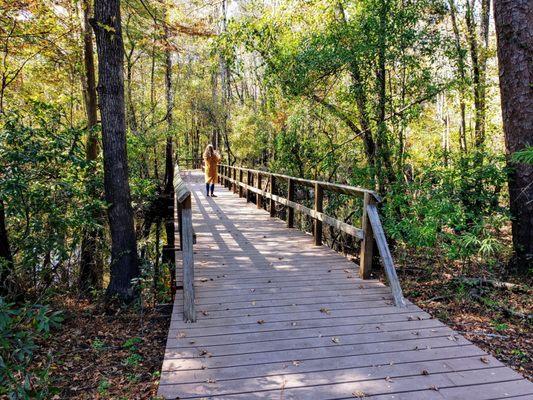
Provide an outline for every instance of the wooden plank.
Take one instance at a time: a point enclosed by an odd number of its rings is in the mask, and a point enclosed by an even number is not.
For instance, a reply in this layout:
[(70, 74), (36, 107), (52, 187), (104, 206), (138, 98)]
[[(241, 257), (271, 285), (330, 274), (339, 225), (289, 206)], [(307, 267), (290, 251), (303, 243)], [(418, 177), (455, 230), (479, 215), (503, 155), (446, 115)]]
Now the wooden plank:
[[(393, 382), (397, 379), (420, 375), (421, 384), (431, 375), (464, 372), (468, 373), (472, 370), (485, 370), (498, 369), (495, 366), (484, 364), (477, 358), (467, 358), (449, 359), (444, 361), (434, 360), (411, 363), (387, 365), (378, 367), (373, 366), (367, 367), (357, 367), (350, 369), (338, 369), (328, 365), (323, 365), (324, 371), (317, 371), (288, 374), (284, 372), (276, 375), (269, 375), (268, 379), (246, 378), (224, 381), (214, 378), (207, 378), (201, 381), (179, 385), (179, 392), (181, 396), (202, 395), (207, 388), (209, 395), (223, 395), (242, 392), (248, 392), (252, 393), (271, 390), (278, 390), (282, 387), (287, 390), (312, 386), (371, 381), (388, 378), (386, 382)], [(502, 364), (495, 360), (494, 364), (501, 368)], [(422, 377), (422, 371), (427, 371), (428, 375)], [(212, 376), (206, 370), (205, 376)], [(208, 379), (210, 384), (205, 385)]]
[[(206, 336), (199, 336), (202, 332), (184, 330), (178, 331), (187, 335), (181, 338), (177, 331), (172, 331), (169, 335), (169, 340), (174, 339), (184, 347), (195, 345), (196, 346), (212, 346), (224, 344), (232, 344), (262, 342), (282, 340), (287, 339), (301, 339), (318, 337), (322, 336), (329, 337), (350, 334), (356, 335), (375, 334), (386, 332), (411, 331), (414, 336), (418, 330), (434, 329), (445, 327), (440, 321), (433, 319), (426, 319), (426, 320), (390, 322), (379, 324), (354, 326), (352, 325), (343, 325), (337, 326), (333, 325), (321, 327), (311, 327), (305, 328), (297, 326), (289, 330), (267, 331), (235, 333), (230, 335), (226, 334)], [(191, 345), (190, 340), (194, 339), (195, 343)]]
[(235, 367), (200, 369), (164, 371), (161, 377), (162, 384), (185, 383), (204, 382), (208, 379), (221, 381), (230, 379), (263, 378), (277, 375), (281, 371), (286, 375), (324, 371), (324, 369), (337, 370), (373, 367), (377, 369), (396, 365), (413, 364), (428, 361), (461, 359), (473, 357), (481, 357), (487, 354), (473, 345), (450, 348), (439, 348), (422, 351), (410, 351), (386, 353), (377, 355), (345, 356), (331, 360), (325, 365), (322, 359), (301, 361), (297, 363), (278, 363), (257, 365), (253, 368), (245, 367)]
[(184, 320), (188, 322), (196, 322), (195, 303), (194, 270), (193, 237), (191, 203), (191, 199), (190, 195), (182, 202), (182, 209), (183, 235), (182, 244), (183, 242), (182, 253), (183, 283), (183, 312)]
[[(433, 387), (438, 388), (454, 387), (453, 378), (460, 377), (467, 379), (473, 384), (482, 384), (490, 382), (506, 381), (516, 379), (510, 369), (502, 367), (498, 368), (484, 368), (480, 369), (454, 372), (445, 372), (430, 374), (426, 376), (401, 376), (387, 381), (383, 378), (371, 379), (361, 379), (357, 377), (346, 377), (344, 382), (334, 383), (310, 384), (304, 387), (295, 385), (290, 381), (279, 381), (277, 389), (248, 391), (244, 388), (239, 389), (235, 394), (228, 393), (223, 399), (254, 399), (277, 398), (282, 387), (284, 400), (300, 399), (312, 400), (323, 399), (354, 398), (354, 393), (364, 393), (366, 397), (374, 395), (392, 394), (420, 390), (426, 390), (431, 391)], [(197, 385), (193, 392), (179, 392), (182, 399), (197, 395), (198, 390), (209, 393), (216, 384)], [(169, 386), (163, 385), (163, 390), (170, 390)], [(469, 400), (474, 400), (471, 396), (467, 396)], [(176, 386), (172, 389), (179, 390)]]
[(405, 307), (405, 302), (402, 291), (392, 258), (376, 207), (374, 204), (369, 204), (366, 208), (373, 232), (382, 261), (384, 265), (385, 272), (395, 300), (395, 304), (399, 307)]
[(339, 357), (352, 356), (375, 355), (380, 354), (413, 351), (425, 352), (432, 349), (445, 347), (449, 348), (470, 345), (465, 339), (460, 339), (451, 345), (449, 340), (443, 337), (424, 339), (418, 339), (407, 341), (395, 341), (380, 343), (372, 343), (329, 346), (265, 352), (247, 353), (241, 353), (218, 356), (207, 349), (198, 348), (195, 352), (190, 352), (189, 357), (183, 357), (183, 351), (168, 349), (165, 354), (165, 361), (162, 369), (166, 371), (177, 369), (201, 369), (203, 365), (207, 368), (248, 367), (269, 363), (292, 363), (295, 359), (303, 363), (309, 360), (322, 359), (326, 362), (332, 362)]
[[(334, 346), (339, 343), (343, 345), (359, 345), (373, 343), (386, 343), (396, 341), (403, 341), (418, 340), (422, 338), (429, 338), (446, 337), (452, 335), (453, 331), (447, 327), (438, 327), (440, 328), (422, 329), (416, 330), (416, 334), (409, 330), (405, 330), (393, 332), (376, 332), (361, 334), (340, 334), (335, 336), (323, 335), (319, 337), (308, 337), (293, 339), (281, 339), (258, 342), (230, 344), (212, 344), (210, 343), (203, 346), (214, 355), (219, 356), (247, 353), (247, 354), (268, 352), (273, 351), (285, 351), (306, 348), (312, 348)], [(194, 357), (197, 353), (198, 346), (197, 343), (192, 343), (190, 338), (188, 342), (180, 341), (174, 337), (169, 337), (167, 345), (167, 350), (175, 351), (172, 356)], [(339, 342), (332, 342), (333, 339)]]
[[(292, 322), (302, 320), (332, 320), (332, 324), (335, 319), (351, 317), (353, 319), (370, 317), (371, 318), (376, 314), (382, 315), (393, 314), (398, 311), (393, 307), (390, 306), (386, 307), (374, 307), (363, 310), (354, 309), (350, 310), (340, 310), (326, 314), (322, 312), (318, 309), (315, 313), (311, 314), (307, 313), (294, 313), (273, 315), (264, 319), (263, 325), (268, 325), (279, 322)], [(215, 318), (207, 320), (202, 320), (202, 327), (223, 327), (229, 325), (244, 325), (257, 324), (258, 318), (250, 317), (235, 317), (233, 318)], [(178, 328), (182, 328), (186, 325), (180, 321), (172, 321), (169, 329)], [(417, 309), (413, 306), (406, 309), (413, 312)]]

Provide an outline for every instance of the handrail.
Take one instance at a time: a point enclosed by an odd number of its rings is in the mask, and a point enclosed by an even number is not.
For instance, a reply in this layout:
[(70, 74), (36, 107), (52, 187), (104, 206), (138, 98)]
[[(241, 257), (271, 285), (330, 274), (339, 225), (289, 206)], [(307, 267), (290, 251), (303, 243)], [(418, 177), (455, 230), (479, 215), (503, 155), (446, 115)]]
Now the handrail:
[[(405, 303), (392, 258), (381, 223), (376, 205), (382, 200), (374, 191), (358, 187), (300, 178), (259, 170), (221, 164), (219, 168), (219, 182), (244, 198), (245, 189), (247, 201), (253, 192), (256, 196), (256, 203), (258, 208), (262, 208), (264, 198), (270, 200), (270, 216), (275, 217), (275, 204), (279, 203), (287, 207), (287, 226), (290, 228), (294, 227), (294, 210), (298, 211), (311, 217), (314, 223), (313, 230), (315, 245), (322, 245), (322, 224), (325, 223), (362, 241), (360, 255), (360, 276), (364, 279), (369, 279), (371, 272), (375, 239), (393, 295), (395, 306), (404, 307)], [(354, 196), (363, 197), (363, 205), (362, 228), (357, 228), (350, 224), (327, 215), (323, 211), (323, 204), (324, 190)], [(295, 183), (305, 186), (314, 188), (314, 208), (310, 208), (296, 202), (294, 198)], [(276, 193), (276, 179), (282, 179), (287, 181), (287, 198), (281, 196)], [(268, 177), (267, 190), (263, 186), (263, 177)], [(246, 183), (244, 178), (246, 173)]]
[(183, 280), (183, 310), (184, 320), (188, 322), (196, 322), (195, 301), (194, 274), (194, 254), (193, 250), (194, 234), (192, 224), (192, 215), (191, 192), (187, 185), (181, 177), (178, 165), (176, 164), (173, 182), (174, 184), (174, 192), (175, 204), (177, 207), (177, 212), (180, 240), (180, 248), (182, 256)]

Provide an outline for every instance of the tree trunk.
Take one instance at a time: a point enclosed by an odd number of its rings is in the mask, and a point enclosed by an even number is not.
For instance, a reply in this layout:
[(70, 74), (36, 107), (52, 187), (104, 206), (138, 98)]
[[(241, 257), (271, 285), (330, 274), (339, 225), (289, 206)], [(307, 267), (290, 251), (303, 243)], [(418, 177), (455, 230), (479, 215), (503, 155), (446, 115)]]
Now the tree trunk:
[[(82, 5), (83, 9), (83, 31), (85, 78), (84, 83), (84, 97), (88, 122), (87, 127), (86, 160), (90, 162), (96, 162), (98, 154), (98, 139), (95, 129), (97, 125), (97, 97), (92, 32), (89, 22), (90, 14), (90, 4), (89, 0), (84, 0)], [(79, 282), (79, 289), (83, 292), (87, 292), (92, 288), (101, 289), (103, 282), (103, 267), (102, 250), (100, 241), (103, 240), (103, 229), (98, 227), (86, 228), (82, 241), (81, 248)], [(92, 218), (97, 225), (101, 225), (103, 221), (103, 215), (97, 210), (92, 213)], [(86, 190), (93, 197), (98, 198), (99, 194), (95, 187), (90, 183)], [(89, 174), (94, 172), (94, 168), (90, 168)]]
[(111, 251), (111, 278), (107, 291), (109, 296), (116, 295), (125, 300), (131, 300), (136, 294), (132, 286), (132, 279), (137, 278), (140, 273), (139, 268), (128, 174), (125, 121), (124, 78), (123, 64), (124, 60), (124, 49), (121, 26), (120, 0), (95, 0), (95, 14), (92, 25), (95, 32), (98, 54), (98, 63), (99, 79), (98, 90), (100, 101), (100, 110), (102, 122), (102, 137), (104, 161), (104, 183), (106, 200), (109, 205), (108, 214), (112, 242)]
[(11, 288), (10, 283), (12, 278), (11, 277), (13, 270), (13, 260), (10, 248), (6, 226), (6, 222), (4, 204), (2, 199), (0, 199), (0, 296), (6, 296), (10, 294)]
[[(163, 214), (165, 217), (165, 229), (167, 241), (167, 246), (174, 246), (174, 221), (173, 208), (169, 208), (172, 204), (173, 181), (174, 175), (173, 146), (173, 137), (172, 133), (173, 127), (173, 98), (172, 75), (172, 55), (170, 41), (170, 34), (167, 22), (167, 16), (165, 16), (164, 34), (165, 42), (165, 77), (166, 99), (166, 110), (167, 128), (165, 154), (165, 171), (163, 200)], [(169, 259), (169, 251), (164, 251), (162, 263), (170, 263), (174, 260)]]
[[(506, 147), (509, 156), (522, 149), (533, 144), (533, 5), (531, 0), (494, 0), (494, 6), (495, 22), (497, 35), (501, 98)], [(525, 273), (533, 264), (533, 165), (509, 162), (511, 168), (508, 179), (510, 198), (510, 209), (513, 220), (512, 224), (513, 244), (515, 255), (514, 260), (514, 266)]]
[(461, 45), (461, 38), (459, 28), (457, 22), (457, 13), (454, 0), (449, 0), (450, 9), (450, 13), (455, 40), (455, 47), (457, 55), (457, 68), (461, 86), (459, 91), (461, 123), (459, 134), (460, 148), (463, 153), (466, 153), (467, 149), (466, 130), (466, 108), (464, 88), (466, 84), (466, 63), (463, 49)]
[[(483, 158), (481, 153), (484, 147), (485, 141), (486, 98), (485, 81), (486, 62), (485, 51), (479, 44), (477, 34), (474, 13), (474, 1), (466, 0), (466, 13), (465, 17), (467, 28), (467, 36), (469, 45), (472, 64), (472, 73), (474, 96), (475, 118), (475, 146), (478, 151), (477, 162), (481, 163)], [(485, 28), (483, 25), (486, 18), (482, 16), (481, 30), (488, 35), (488, 24)], [(488, 7), (485, 6), (483, 12), (488, 13)]]

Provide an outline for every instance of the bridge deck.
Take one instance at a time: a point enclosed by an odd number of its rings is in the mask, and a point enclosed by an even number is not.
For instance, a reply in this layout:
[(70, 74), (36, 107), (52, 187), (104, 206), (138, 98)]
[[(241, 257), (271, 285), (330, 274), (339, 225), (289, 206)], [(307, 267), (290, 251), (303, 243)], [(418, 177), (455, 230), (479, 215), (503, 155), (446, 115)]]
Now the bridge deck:
[(533, 399), (533, 384), (409, 302), (406, 309), (395, 308), (388, 288), (378, 281), (358, 279), (356, 265), (325, 246), (314, 247), (312, 237), (294, 229), (287, 229), (282, 221), (270, 218), (268, 214), (223, 188), (217, 187), (218, 199), (205, 197), (201, 182), (190, 185), (193, 191), (193, 215), (197, 241), (195, 248), (196, 295), (198, 321), (192, 325), (182, 322), (182, 300), (179, 291), (175, 302), (158, 394), (169, 399), (348, 399), (352, 398), (409, 400), (426, 399)]

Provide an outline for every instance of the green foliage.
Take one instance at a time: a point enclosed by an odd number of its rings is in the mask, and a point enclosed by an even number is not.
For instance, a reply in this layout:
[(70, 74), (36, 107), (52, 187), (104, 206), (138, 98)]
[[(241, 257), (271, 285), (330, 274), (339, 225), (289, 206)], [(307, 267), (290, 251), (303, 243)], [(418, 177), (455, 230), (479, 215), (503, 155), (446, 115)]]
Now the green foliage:
[(526, 148), (513, 154), (512, 160), (516, 162), (531, 164), (533, 165), (533, 146), (530, 146)]
[(504, 248), (497, 236), (498, 230), (502, 228), (508, 219), (505, 210), (501, 205), (504, 193), (502, 190), (506, 177), (504, 158), (485, 154), (486, 164), (481, 167), (475, 166), (472, 161), (475, 156), (460, 156), (453, 160), (455, 165), (443, 166), (438, 162), (424, 169), (416, 179), (408, 183), (402, 182), (393, 187), (392, 192), (387, 194), (384, 211), (387, 234), (413, 248), (425, 248), (440, 247), (446, 250), (448, 256), (453, 259), (467, 259), (476, 254), (488, 260), (501, 252)]
[(48, 364), (36, 369), (32, 364), (39, 341), (47, 339), (52, 330), (58, 328), (63, 319), (60, 312), (52, 312), (48, 306), (29, 304), (18, 306), (13, 303), (7, 303), (4, 298), (0, 296), (0, 382), (0, 396), (7, 396), (11, 399), (45, 399), (54, 394), (54, 387), (49, 387), (48, 370)]
[(28, 120), (17, 114), (12, 114), (6, 117), (0, 131), (0, 196), (4, 202), (8, 221), (8, 232), (15, 255), (15, 278), (20, 292), (26, 293), (36, 290), (44, 290), (63, 273), (62, 267), (73, 258), (81, 240), (83, 230), (98, 224), (92, 217), (94, 209), (103, 210), (104, 203), (94, 195), (102, 192), (100, 163), (94, 164), (86, 162), (82, 137), (84, 130), (65, 126), (61, 110), (42, 103), (34, 103), (32, 117)]

